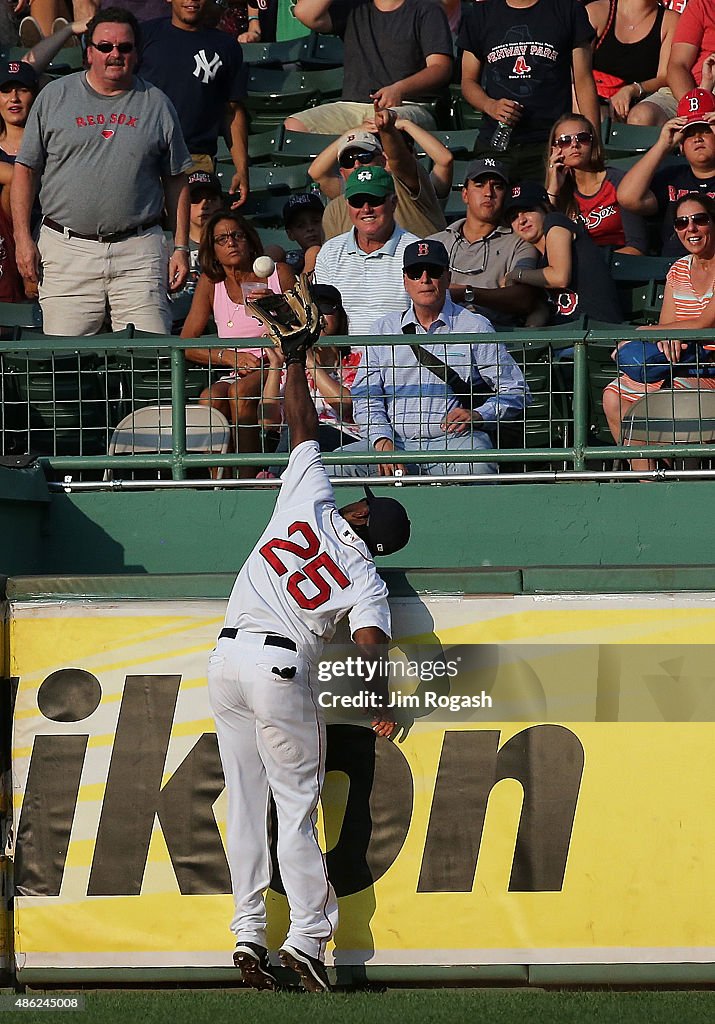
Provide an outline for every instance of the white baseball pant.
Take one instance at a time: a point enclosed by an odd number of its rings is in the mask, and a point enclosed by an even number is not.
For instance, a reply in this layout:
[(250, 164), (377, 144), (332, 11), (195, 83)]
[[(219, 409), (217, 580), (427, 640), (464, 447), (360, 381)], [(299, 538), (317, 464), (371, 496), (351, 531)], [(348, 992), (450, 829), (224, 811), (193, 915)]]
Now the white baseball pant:
[[(250, 941), (266, 947), (266, 911), (264, 893), (270, 884), (271, 872), (268, 833), (269, 795), (273, 793), (278, 815), (278, 860), (290, 910), (290, 927), (286, 941), (311, 956), (324, 959), (326, 945), (337, 925), (338, 906), (317, 838), (317, 812), (325, 765), (325, 726), (311, 687), (312, 664), (298, 653), (266, 643), (266, 635), (239, 631), (236, 639), (220, 638), (209, 659), (208, 686), (228, 795), (227, 849), (235, 906), (231, 929), (239, 941)], [(294, 669), (294, 677), (285, 679), (278, 673)]]

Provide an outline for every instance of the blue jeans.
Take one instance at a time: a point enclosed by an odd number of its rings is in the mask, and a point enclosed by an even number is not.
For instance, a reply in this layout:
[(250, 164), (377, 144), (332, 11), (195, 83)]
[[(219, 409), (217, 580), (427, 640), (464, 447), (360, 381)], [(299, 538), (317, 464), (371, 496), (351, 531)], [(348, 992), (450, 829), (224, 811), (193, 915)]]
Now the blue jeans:
[[(446, 435), (435, 438), (401, 439), (395, 438), (395, 450), (408, 452), (413, 451), (427, 452), (447, 449), (457, 451), (490, 450), (493, 446), (488, 435), (480, 430), (462, 435)], [(480, 462), (428, 463), (416, 463), (410, 464), (406, 460), (405, 464), (409, 473), (433, 476), (447, 474), (494, 475), (497, 471), (497, 466), (493, 463)], [(328, 467), (330, 475), (337, 476), (364, 477), (379, 475), (377, 465), (340, 464)], [(334, 450), (349, 455), (376, 451), (367, 440), (361, 440)]]

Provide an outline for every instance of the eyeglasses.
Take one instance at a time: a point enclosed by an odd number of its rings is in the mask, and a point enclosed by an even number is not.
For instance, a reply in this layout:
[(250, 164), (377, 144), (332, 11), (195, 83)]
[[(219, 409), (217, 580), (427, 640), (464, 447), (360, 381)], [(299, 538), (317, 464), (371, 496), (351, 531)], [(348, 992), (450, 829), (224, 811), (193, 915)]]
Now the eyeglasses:
[(574, 134), (563, 134), (557, 137), (554, 141), (555, 146), (565, 147), (570, 145), (575, 142), (584, 145), (589, 144), (593, 142), (593, 134), (588, 131), (581, 131)]
[(88, 44), (100, 52), (105, 54), (109, 54), (115, 49), (122, 54), (130, 54), (135, 48), (135, 44), (130, 42), (110, 43), (112, 42), (102, 42), (98, 43), (90, 43)]
[(374, 152), (351, 150), (343, 152), (339, 159), (339, 164), (341, 168), (348, 169), (353, 167), (355, 163), (365, 165), (371, 163), (375, 156)]
[(377, 208), (383, 206), (387, 200), (387, 196), (379, 198), (369, 195), (354, 195), (347, 199), (348, 204), (355, 209), (360, 209), (366, 204), (373, 208)]
[(674, 228), (679, 231), (687, 228), (690, 222), (697, 226), (705, 226), (709, 224), (712, 219), (710, 214), (703, 211), (693, 215), (676, 217), (673, 222)]
[(237, 243), (245, 242), (247, 238), (246, 233), (236, 230), (235, 231), (227, 232), (214, 237), (213, 241), (215, 245), (224, 246), (228, 244), (229, 240), (232, 240)]
[(444, 266), (426, 263), (419, 263), (404, 269), (404, 273), (407, 278), (413, 281), (419, 281), (426, 271), (429, 278), (437, 280), (445, 273), (446, 269)]

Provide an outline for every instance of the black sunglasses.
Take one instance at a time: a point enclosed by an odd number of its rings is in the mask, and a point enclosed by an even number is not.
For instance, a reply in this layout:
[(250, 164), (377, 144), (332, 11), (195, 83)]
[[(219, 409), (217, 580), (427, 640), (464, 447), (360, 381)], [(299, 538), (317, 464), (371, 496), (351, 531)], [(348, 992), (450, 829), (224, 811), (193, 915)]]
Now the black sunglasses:
[(673, 225), (676, 230), (682, 230), (686, 229), (692, 220), (693, 225), (701, 226), (705, 226), (711, 222), (711, 215), (704, 211), (688, 216), (681, 216), (674, 218)]
[(366, 204), (374, 208), (377, 208), (385, 204), (387, 196), (379, 198), (369, 195), (354, 195), (347, 199), (347, 201), (350, 206), (356, 209), (360, 209)]
[(429, 263), (419, 263), (404, 269), (405, 274), (411, 281), (416, 281), (420, 280), (425, 272), (432, 279), (438, 279), (444, 274), (447, 268), (443, 266)]
[(109, 42), (102, 42), (98, 43), (89, 43), (88, 45), (105, 54), (109, 54), (116, 48), (119, 53), (124, 54), (128, 54), (135, 49), (135, 44), (128, 42), (113, 43)]
[(373, 159), (376, 153), (359, 150), (347, 150), (339, 157), (339, 164), (341, 168), (348, 169), (353, 167), (356, 162), (362, 165), (369, 164)]
[(570, 146), (574, 141), (584, 145), (589, 144), (593, 142), (593, 135), (591, 132), (583, 130), (574, 134), (562, 134), (556, 138), (554, 144), (560, 147)]

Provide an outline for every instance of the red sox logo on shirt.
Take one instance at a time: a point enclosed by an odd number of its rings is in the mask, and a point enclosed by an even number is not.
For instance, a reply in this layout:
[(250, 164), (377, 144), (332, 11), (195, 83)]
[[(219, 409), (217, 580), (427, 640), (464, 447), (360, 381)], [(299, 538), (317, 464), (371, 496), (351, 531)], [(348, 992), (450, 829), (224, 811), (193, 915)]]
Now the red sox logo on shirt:
[(531, 72), (531, 66), (527, 64), (523, 56), (519, 56), (516, 60), (513, 67), (513, 73), (522, 75)]
[(578, 297), (577, 293), (569, 291), (564, 291), (559, 293), (557, 300), (558, 315), (567, 316), (574, 314), (578, 306)]
[[(138, 117), (114, 112), (108, 116), (102, 113), (75, 118), (76, 125), (79, 127), (92, 127), (97, 126), (101, 127), (107, 124), (122, 125), (130, 128), (134, 128), (138, 127)], [(115, 133), (113, 129), (100, 132), (105, 139), (111, 138)]]

